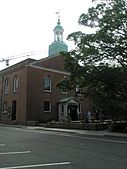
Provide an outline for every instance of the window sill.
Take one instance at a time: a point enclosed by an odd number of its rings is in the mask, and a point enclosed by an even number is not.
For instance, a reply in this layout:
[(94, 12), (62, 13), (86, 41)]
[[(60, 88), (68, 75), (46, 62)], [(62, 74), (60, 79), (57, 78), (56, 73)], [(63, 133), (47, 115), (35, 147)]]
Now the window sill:
[(13, 93), (17, 93), (17, 91), (13, 91)]
[(44, 90), (44, 92), (49, 93), (51, 93), (51, 90)]
[(67, 95), (69, 93), (65, 92), (62, 92), (62, 94)]
[(7, 111), (3, 111), (2, 114), (7, 114)]
[(49, 114), (51, 114), (51, 111), (44, 111), (44, 113)]

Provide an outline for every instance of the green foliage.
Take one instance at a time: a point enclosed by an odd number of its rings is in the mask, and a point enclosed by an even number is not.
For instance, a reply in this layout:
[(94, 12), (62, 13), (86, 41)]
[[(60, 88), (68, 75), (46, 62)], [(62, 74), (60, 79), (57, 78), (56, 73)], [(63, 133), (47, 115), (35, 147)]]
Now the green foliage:
[(112, 64), (118, 64), (122, 65), (127, 64), (127, 11), (126, 0), (113, 0), (109, 3), (106, 1), (96, 5), (95, 7), (89, 8), (89, 9), (87, 14), (82, 14), (79, 19), (79, 24), (89, 28), (92, 29), (92, 28), (96, 28), (96, 29), (95, 33), (91, 34), (87, 34), (79, 32), (71, 33), (68, 37), (69, 40), (73, 40), (77, 45), (77, 49), (76, 49), (75, 53), (80, 55), (79, 59), (86, 64), (94, 64), (98, 62), (101, 64), (107, 63), (107, 59)]
[(126, 0), (113, 0), (109, 1), (102, 1), (93, 7), (89, 8), (87, 13), (80, 16), (79, 20), (79, 24), (90, 29), (95, 29), (94, 33), (90, 33), (76, 32), (72, 33), (68, 36), (68, 40), (74, 41), (76, 48), (73, 50), (65, 54), (65, 67), (71, 74), (70, 81), (69, 79), (68, 83), (71, 87), (69, 88), (75, 90), (76, 85), (79, 86), (84, 96), (90, 96), (95, 103), (100, 106), (108, 106), (110, 107), (116, 105), (116, 103), (121, 104), (127, 102), (127, 4)]

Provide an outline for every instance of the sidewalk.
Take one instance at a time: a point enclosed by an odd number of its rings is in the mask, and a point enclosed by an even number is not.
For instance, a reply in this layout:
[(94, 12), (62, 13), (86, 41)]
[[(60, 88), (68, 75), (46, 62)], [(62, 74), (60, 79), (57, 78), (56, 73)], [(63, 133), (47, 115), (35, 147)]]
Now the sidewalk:
[(83, 130), (69, 129), (52, 128), (43, 127), (35, 126), (27, 126), (28, 129), (42, 130), (47, 131), (63, 132), (67, 133), (71, 133), (83, 135), (90, 135), (95, 136), (93, 135), (100, 136), (108, 136), (123, 137), (127, 137), (127, 133), (110, 132), (107, 130), (94, 131), (88, 130)]
[(54, 128), (44, 127), (36, 126), (32, 126), (18, 125), (14, 125), (4, 124), (0, 123), (0, 126), (11, 127), (28, 129), (33, 130), (37, 130), (50, 131), (61, 132), (70, 133), (84, 135), (99, 136), (108, 136), (123, 137), (127, 137), (127, 133), (109, 132), (111, 131), (105, 130), (94, 131), (92, 130), (84, 130), (74, 129), (70, 129)]

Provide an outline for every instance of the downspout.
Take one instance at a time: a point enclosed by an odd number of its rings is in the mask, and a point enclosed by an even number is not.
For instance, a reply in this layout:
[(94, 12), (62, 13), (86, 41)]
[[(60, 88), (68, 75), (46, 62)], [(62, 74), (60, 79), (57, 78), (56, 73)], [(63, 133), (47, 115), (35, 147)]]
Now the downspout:
[(4, 78), (3, 75), (1, 79), (2, 79), (1, 94), (0, 105), (0, 122), (1, 120), (2, 113), (2, 109), (3, 105), (2, 107), (4, 98), (4, 91), (3, 93), (4, 87)]
[(29, 65), (26, 65), (26, 116), (25, 123), (27, 126), (27, 121), (29, 108), (29, 102), (28, 104), (29, 98), (29, 93), (28, 95), (29, 91), (28, 92), (29, 88)]
[(2, 79), (1, 77), (2, 81), (1, 84), (2, 82), (1, 88), (1, 92), (0, 105), (0, 120), (1, 122), (2, 111), (2, 106), (3, 108), (2, 104), (3, 106), (2, 102), (3, 104), (3, 88), (4, 84), (3, 86), (4, 81), (4, 77), (2, 75)]
[(29, 115), (31, 112), (31, 96), (30, 98), (31, 90), (31, 74), (30, 65), (28, 65), (30, 64), (26, 65), (26, 72), (27, 70), (26, 77), (27, 75), (26, 80), (26, 124), (27, 126), (27, 122), (29, 117), (28, 113)]

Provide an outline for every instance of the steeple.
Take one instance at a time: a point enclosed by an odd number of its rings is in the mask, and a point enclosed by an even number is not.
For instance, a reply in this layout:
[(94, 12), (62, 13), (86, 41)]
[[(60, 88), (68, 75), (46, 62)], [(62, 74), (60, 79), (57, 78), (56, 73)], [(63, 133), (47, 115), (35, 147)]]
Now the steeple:
[[(54, 32), (54, 42), (50, 44), (52, 45), (49, 46), (49, 56), (56, 55), (63, 51), (67, 52), (68, 51), (68, 47), (63, 41), (63, 34), (64, 30), (62, 26), (61, 25), (60, 19), (60, 15), (58, 15), (58, 19), (57, 24), (53, 30)], [(57, 14), (59, 14), (58, 12)]]
[(54, 29), (53, 32), (54, 30), (54, 41), (63, 41), (63, 34), (64, 30), (61, 25), (60, 20), (60, 18), (58, 18), (58, 20), (57, 24)]

